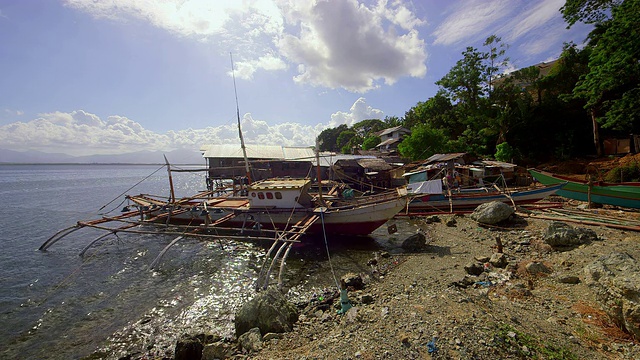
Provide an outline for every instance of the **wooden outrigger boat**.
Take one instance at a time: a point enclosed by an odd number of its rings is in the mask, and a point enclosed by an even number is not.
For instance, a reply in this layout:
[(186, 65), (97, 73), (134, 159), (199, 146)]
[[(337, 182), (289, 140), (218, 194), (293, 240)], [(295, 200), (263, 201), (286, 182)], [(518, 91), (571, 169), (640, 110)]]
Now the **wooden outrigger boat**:
[(305, 229), (306, 234), (335, 234), (361, 236), (369, 234), (381, 226), (405, 207), (406, 203), (405, 192), (399, 189), (380, 194), (345, 200), (338, 196), (316, 195), (310, 193), (311, 179), (268, 179), (247, 185), (247, 197), (229, 197), (207, 198), (193, 197), (170, 204), (163, 203), (161, 199), (146, 195), (128, 196), (133, 205), (145, 214), (146, 219), (156, 222), (169, 222), (176, 224), (211, 227), (215, 223), (215, 227), (259, 230), (264, 229), (286, 231), (300, 227), (299, 223), (314, 219)]
[(53, 244), (69, 234), (83, 228), (93, 228), (106, 231), (83, 249), (81, 255), (97, 242), (112, 234), (123, 233), (178, 235), (161, 252), (150, 266), (154, 268), (168, 249), (184, 237), (196, 237), (205, 239), (268, 240), (274, 242), (267, 253), (257, 283), (258, 288), (267, 286), (270, 273), (276, 262), (280, 261), (280, 275), (286, 258), (293, 243), (299, 242), (304, 234), (321, 234), (328, 235), (338, 234), (356, 236), (369, 234), (392, 218), (407, 205), (406, 189), (399, 189), (376, 195), (345, 199), (331, 193), (323, 195), (319, 170), (317, 177), (319, 192), (315, 194), (310, 193), (311, 179), (273, 179), (251, 183), (250, 169), (240, 123), (239, 108), (237, 116), (241, 147), (245, 161), (246, 181), (241, 182), (243, 188), (228, 195), (216, 195), (212, 190), (176, 200), (173, 186), (171, 166), (165, 158), (171, 192), (169, 198), (143, 194), (125, 197), (129, 202), (121, 215), (86, 221), (78, 221), (76, 225), (59, 231), (41, 245), (40, 250), (45, 251)]
[(422, 213), (445, 212), (453, 213), (458, 212), (469, 212), (474, 210), (478, 206), (484, 203), (497, 201), (509, 204), (515, 206), (534, 203), (554, 194), (565, 186), (566, 182), (559, 184), (534, 188), (518, 189), (510, 191), (497, 188), (488, 188), (482, 189), (478, 188), (447, 191), (445, 190), (433, 193), (427, 194), (412, 193), (412, 188), (410, 183), (409, 187), (410, 195), (413, 194), (412, 200), (408, 203), (408, 214)]
[(598, 181), (594, 182), (581, 181), (547, 172), (534, 169), (528, 169), (529, 173), (540, 183), (546, 185), (551, 185), (566, 182), (568, 185), (557, 191), (557, 195), (570, 199), (601, 204), (605, 204), (630, 208), (640, 208), (640, 183), (636, 182), (626, 183), (607, 183)]

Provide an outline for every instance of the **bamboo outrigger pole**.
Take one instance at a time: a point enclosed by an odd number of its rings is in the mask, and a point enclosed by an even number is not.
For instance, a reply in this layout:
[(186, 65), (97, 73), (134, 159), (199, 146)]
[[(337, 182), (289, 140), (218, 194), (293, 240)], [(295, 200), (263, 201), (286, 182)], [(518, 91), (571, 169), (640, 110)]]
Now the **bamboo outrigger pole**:
[(171, 171), (170, 164), (166, 156), (167, 155), (163, 155), (166, 163), (168, 174), (170, 189), (170, 195), (169, 202), (172, 203), (175, 201), (175, 195), (174, 188), (173, 184)]

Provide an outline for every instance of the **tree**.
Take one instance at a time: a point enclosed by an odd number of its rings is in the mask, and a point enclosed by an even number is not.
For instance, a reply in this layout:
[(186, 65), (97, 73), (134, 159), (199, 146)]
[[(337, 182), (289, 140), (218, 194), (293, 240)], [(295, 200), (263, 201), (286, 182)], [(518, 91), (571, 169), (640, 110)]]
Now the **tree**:
[(331, 128), (323, 130), (318, 136), (317, 140), (319, 144), (319, 151), (330, 151), (337, 152), (341, 149), (337, 145), (337, 140), (339, 135), (344, 131), (348, 130), (347, 124), (342, 124), (335, 128)]
[(573, 97), (586, 100), (585, 108), (590, 112), (594, 129), (594, 140), (598, 155), (602, 153), (597, 130), (599, 123), (605, 128), (628, 132), (640, 128), (640, 43), (638, 39), (640, 35), (640, 0), (627, 0), (612, 8), (611, 19), (601, 26), (607, 29), (592, 38), (595, 43), (592, 47), (589, 59), (589, 70), (573, 90)]
[(463, 105), (468, 108), (472, 109), (477, 107), (479, 99), (485, 95), (482, 84), (485, 83), (485, 74), (483, 62), (488, 56), (472, 47), (468, 47), (462, 54), (464, 58), (457, 61), (456, 65), (442, 78), (435, 83), (439, 86), (445, 96), (452, 100), (456, 105)]
[(611, 10), (621, 4), (624, 0), (566, 0), (565, 4), (560, 9), (566, 22), (570, 25), (567, 26), (570, 27), (579, 21), (587, 24), (600, 23), (606, 20)]
[(419, 124), (411, 129), (412, 134), (401, 142), (398, 147), (400, 154), (413, 160), (425, 159), (436, 153), (446, 152), (446, 148), (447, 138), (442, 130), (433, 128), (426, 124)]
[(382, 120), (376, 119), (368, 119), (357, 122), (350, 128), (353, 130), (360, 136), (364, 138), (370, 136), (373, 132), (377, 132), (386, 128), (385, 124)]
[(347, 154), (351, 153), (351, 147), (360, 145), (357, 143), (359, 136), (357, 136), (356, 132), (350, 129), (341, 132), (338, 136), (336, 141), (336, 147), (343, 153)]
[(402, 121), (396, 116), (386, 116), (384, 120), (385, 126), (385, 128), (389, 128), (398, 126), (402, 125)]
[(485, 69), (487, 80), (488, 80), (486, 90), (490, 98), (493, 91), (493, 83), (497, 76), (500, 69), (506, 67), (506, 66), (510, 58), (504, 57), (506, 50), (508, 47), (506, 44), (502, 43), (501, 38), (491, 34), (482, 45), (489, 48), (489, 50), (486, 54), (486, 58), (487, 64)]
[(369, 137), (368, 137), (364, 140), (362, 144), (362, 148), (363, 150), (367, 150), (375, 148), (377, 145), (381, 143), (381, 139), (379, 136), (373, 135)]

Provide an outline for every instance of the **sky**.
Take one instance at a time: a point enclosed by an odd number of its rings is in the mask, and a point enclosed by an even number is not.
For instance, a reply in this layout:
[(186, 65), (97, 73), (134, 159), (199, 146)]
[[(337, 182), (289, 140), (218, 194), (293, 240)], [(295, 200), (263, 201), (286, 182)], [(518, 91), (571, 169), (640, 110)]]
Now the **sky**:
[(187, 149), (198, 150), (202, 144), (238, 144), (237, 110), (246, 144), (310, 146), (322, 130), (367, 119), (402, 118), (411, 107), (434, 96), (439, 88), (434, 83), (450, 71), (468, 45), (484, 52), (483, 42), (489, 35), (497, 35), (508, 46), (509, 70), (557, 59), (565, 42), (583, 43), (591, 28), (579, 23), (568, 30), (559, 11), (565, 0), (215, 0), (0, 0), (0, 149), (84, 155)]

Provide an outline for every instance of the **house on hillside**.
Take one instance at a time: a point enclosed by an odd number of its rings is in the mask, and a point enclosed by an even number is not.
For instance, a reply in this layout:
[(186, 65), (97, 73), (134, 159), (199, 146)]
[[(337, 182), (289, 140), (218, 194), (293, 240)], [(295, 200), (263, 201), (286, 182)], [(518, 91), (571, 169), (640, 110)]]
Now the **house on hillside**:
[(410, 135), (411, 131), (401, 126), (395, 126), (397, 127), (388, 128), (381, 131), (377, 134), (381, 139), (381, 143), (376, 146), (377, 149), (382, 152), (389, 152), (397, 150), (398, 145), (405, 137)]

